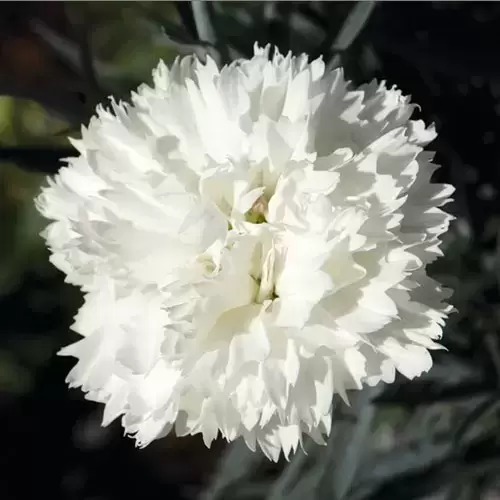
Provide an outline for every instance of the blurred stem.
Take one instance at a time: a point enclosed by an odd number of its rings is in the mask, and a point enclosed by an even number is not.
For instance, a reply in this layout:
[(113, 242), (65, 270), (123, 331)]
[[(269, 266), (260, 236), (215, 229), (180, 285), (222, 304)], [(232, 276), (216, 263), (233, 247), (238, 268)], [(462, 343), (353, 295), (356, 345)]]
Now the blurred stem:
[[(327, 42), (330, 46), (330, 50), (333, 56), (328, 63), (326, 71), (330, 71), (339, 65), (341, 61), (341, 53), (348, 49), (357, 38), (368, 21), (376, 4), (376, 1), (359, 1), (352, 9), (346, 19), (342, 27), (331, 44), (331, 38), (327, 38)], [(333, 38), (333, 34), (330, 36)]]
[(221, 60), (221, 55), (219, 51), (216, 34), (212, 22), (212, 5), (204, 0), (192, 0), (191, 3), (194, 19), (199, 39), (205, 42), (209, 42), (213, 47), (217, 47), (217, 50), (210, 49), (211, 54), (218, 66), (220, 66)]
[(316, 444), (309, 441), (304, 444), (305, 451), (301, 450), (297, 452), (290, 463), (286, 467), (274, 484), (267, 498), (269, 500), (281, 500), (288, 497), (293, 488), (301, 478), (301, 473), (308, 459), (308, 452)]
[(266, 36), (266, 41), (270, 42), (278, 46), (283, 53), (288, 52), (291, 48), (292, 35), (291, 30), (291, 19), (296, 9), (296, 5), (295, 2), (282, 2), (268, 1), (270, 2), (265, 2), (263, 10), (263, 21), (265, 26)]
[(228, 492), (233, 485), (243, 482), (244, 478), (256, 470), (262, 459), (262, 453), (251, 451), (241, 437), (239, 440), (230, 445), (226, 451), (212, 480), (212, 484), (209, 485), (201, 495), (200, 500), (222, 500), (228, 498)]
[(175, 1), (174, 5), (185, 30), (188, 32), (191, 39), (194, 40), (197, 38), (197, 29), (193, 14), (193, 9), (190, 8), (190, 3), (183, 1)]
[(191, 2), (193, 13), (194, 19), (199, 39), (205, 41), (209, 42), (214, 45), (216, 41), (216, 36), (210, 19), (210, 15), (207, 4), (206, 0), (194, 0)]
[(373, 400), (381, 391), (384, 384), (379, 384), (375, 387), (366, 387), (360, 391), (353, 391), (350, 401), (350, 407), (343, 405), (338, 407), (334, 415), (341, 413), (338, 419), (333, 419), (331, 432), (329, 440), (323, 475), (319, 482), (317, 493), (317, 498), (327, 498), (333, 500), (343, 500), (351, 489), (360, 463), (367, 439), (369, 437), (376, 410)]
[(333, 45), (333, 49), (337, 51), (342, 51), (348, 48), (355, 40), (366, 24), (376, 4), (374, 1), (359, 1), (350, 12), (340, 31), (337, 36)]
[(162, 14), (141, 3), (135, 3), (134, 5), (145, 17), (151, 23), (161, 26), (163, 33), (174, 46), (179, 47), (191, 47), (191, 53), (196, 46), (205, 48), (211, 46), (210, 42), (200, 40), (197, 34), (192, 11), (188, 2), (174, 2), (181, 22), (179, 25), (171, 21), (168, 16)]

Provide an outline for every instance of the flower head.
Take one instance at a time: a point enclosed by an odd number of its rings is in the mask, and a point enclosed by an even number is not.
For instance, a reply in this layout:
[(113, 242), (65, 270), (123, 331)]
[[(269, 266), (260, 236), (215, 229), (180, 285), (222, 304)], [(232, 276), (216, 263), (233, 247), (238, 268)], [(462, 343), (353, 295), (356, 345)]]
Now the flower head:
[(397, 370), (410, 379), (428, 370), (450, 307), (444, 301), (448, 295), (424, 270), (439, 254), (440, 237), (452, 218), (440, 209), (454, 189), (429, 182), (436, 167), (424, 147), (435, 138), (435, 130), (410, 119), (415, 106), (399, 90), (374, 82), (352, 90), (339, 69), (326, 74), (323, 61), (276, 53), (269, 59), (269, 47), (255, 47), (255, 56), (218, 69), (209, 57), (204, 65), (195, 56), (176, 60), (169, 70), (162, 62), (153, 73), (154, 86), (141, 85), (130, 104), (111, 102), (111, 111), (101, 107), (74, 145), (79, 152), (49, 183), (37, 200), (38, 209), (52, 221), (45, 232), (53, 263), (67, 275), (67, 281), (82, 288), (86, 297), (72, 328), (83, 338), (60, 352), (79, 359), (67, 380), (87, 393), (88, 398), (105, 404), (104, 425), (121, 415), (124, 428), (143, 446), (175, 429), (177, 435), (201, 433), (207, 446), (220, 434), (230, 441), (242, 436), (250, 448), (260, 447), (273, 461), (297, 449), (305, 433), (320, 443), (331, 427), (331, 395), (394, 379)]

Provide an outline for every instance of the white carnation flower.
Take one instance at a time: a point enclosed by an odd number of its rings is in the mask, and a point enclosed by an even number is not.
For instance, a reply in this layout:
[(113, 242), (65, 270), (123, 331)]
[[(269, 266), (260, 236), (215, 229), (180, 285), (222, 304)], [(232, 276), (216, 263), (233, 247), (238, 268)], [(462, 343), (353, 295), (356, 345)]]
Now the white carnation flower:
[(169, 70), (162, 62), (153, 73), (154, 87), (142, 85), (129, 104), (112, 102), (112, 112), (99, 107), (88, 128), (82, 129), (82, 139), (73, 142), (80, 155), (70, 159), (36, 201), (40, 212), (53, 221), (44, 232), (55, 265), (85, 292), (85, 302), (71, 327), (84, 338), (60, 352), (79, 359), (67, 380), (87, 393), (87, 398), (105, 404), (104, 425), (121, 415), (124, 428), (143, 446), (175, 429), (177, 435), (201, 433), (207, 446), (220, 434), (230, 442), (241, 436), (252, 450), (258, 445), (272, 461), (297, 449), (305, 432), (318, 442), (331, 431), (331, 395), (394, 379), (396, 370), (411, 379), (430, 369), (432, 362), (429, 350), (437, 348), (450, 307), (444, 301), (448, 295), (424, 270), (439, 255), (440, 235), (447, 230), (451, 217), (440, 209), (453, 191), (451, 186), (431, 184), (432, 155), (422, 150), (436, 136), (434, 129), (410, 118), (415, 106), (397, 90), (375, 82), (351, 91), (340, 68), (326, 75), (323, 61), (276, 53), (269, 59), (269, 47), (256, 47), (253, 59), (236, 61), (220, 70), (210, 58), (205, 65), (194, 57), (178, 58)]

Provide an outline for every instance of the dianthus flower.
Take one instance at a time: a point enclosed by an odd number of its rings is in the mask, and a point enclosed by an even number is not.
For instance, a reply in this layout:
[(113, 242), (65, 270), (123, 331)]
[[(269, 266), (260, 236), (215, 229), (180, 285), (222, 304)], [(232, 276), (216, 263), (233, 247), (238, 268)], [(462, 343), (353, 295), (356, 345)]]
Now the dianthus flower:
[(440, 235), (447, 230), (451, 217), (441, 209), (454, 190), (448, 185), (430, 183), (435, 167), (424, 147), (436, 137), (434, 129), (410, 118), (415, 106), (398, 90), (376, 81), (352, 90), (341, 69), (326, 73), (324, 61), (274, 53), (256, 45), (254, 56), (219, 69), (210, 57), (205, 64), (191, 56), (176, 60), (169, 70), (162, 61), (153, 73), (154, 86), (141, 85), (129, 104), (112, 102), (110, 111), (100, 106), (80, 139), (72, 141), (78, 152), (43, 189), (36, 203), (42, 214), (52, 221), (44, 233), (54, 263), (86, 296), (72, 328), (84, 338), (60, 351), (79, 360), (67, 378), (71, 387), (81, 387), (89, 399), (105, 404), (103, 425), (121, 416), (126, 433), (134, 436), (140, 447), (174, 430), (178, 436), (201, 433), (207, 447), (220, 434), (230, 442), (241, 436), (252, 450), (259, 446), (272, 461), (297, 449), (305, 433), (320, 443), (330, 430), (332, 395), (394, 379), (397, 371), (411, 379), (429, 370), (450, 307), (445, 301), (449, 294), (426, 274), (426, 267), (440, 255)]

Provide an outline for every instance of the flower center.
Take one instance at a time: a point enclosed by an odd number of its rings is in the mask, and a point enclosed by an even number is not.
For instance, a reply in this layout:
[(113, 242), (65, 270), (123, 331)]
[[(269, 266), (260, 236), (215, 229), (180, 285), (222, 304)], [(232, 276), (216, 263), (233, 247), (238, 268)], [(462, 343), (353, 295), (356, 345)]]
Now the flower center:
[(257, 292), (255, 298), (255, 302), (261, 304), (268, 300), (274, 300), (277, 296), (275, 292), (275, 275), (276, 253), (274, 246), (274, 244), (267, 254), (264, 260), (260, 276), (254, 278), (257, 285)]
[(254, 299), (256, 304), (262, 304), (267, 301), (272, 301), (279, 297), (275, 292), (274, 282), (270, 284), (268, 283), (263, 283), (261, 278), (256, 280), (257, 292)]
[(266, 222), (266, 217), (268, 209), (268, 201), (264, 196), (260, 196), (255, 202), (249, 211), (245, 215), (247, 223), (248, 222), (256, 224), (261, 224)]

